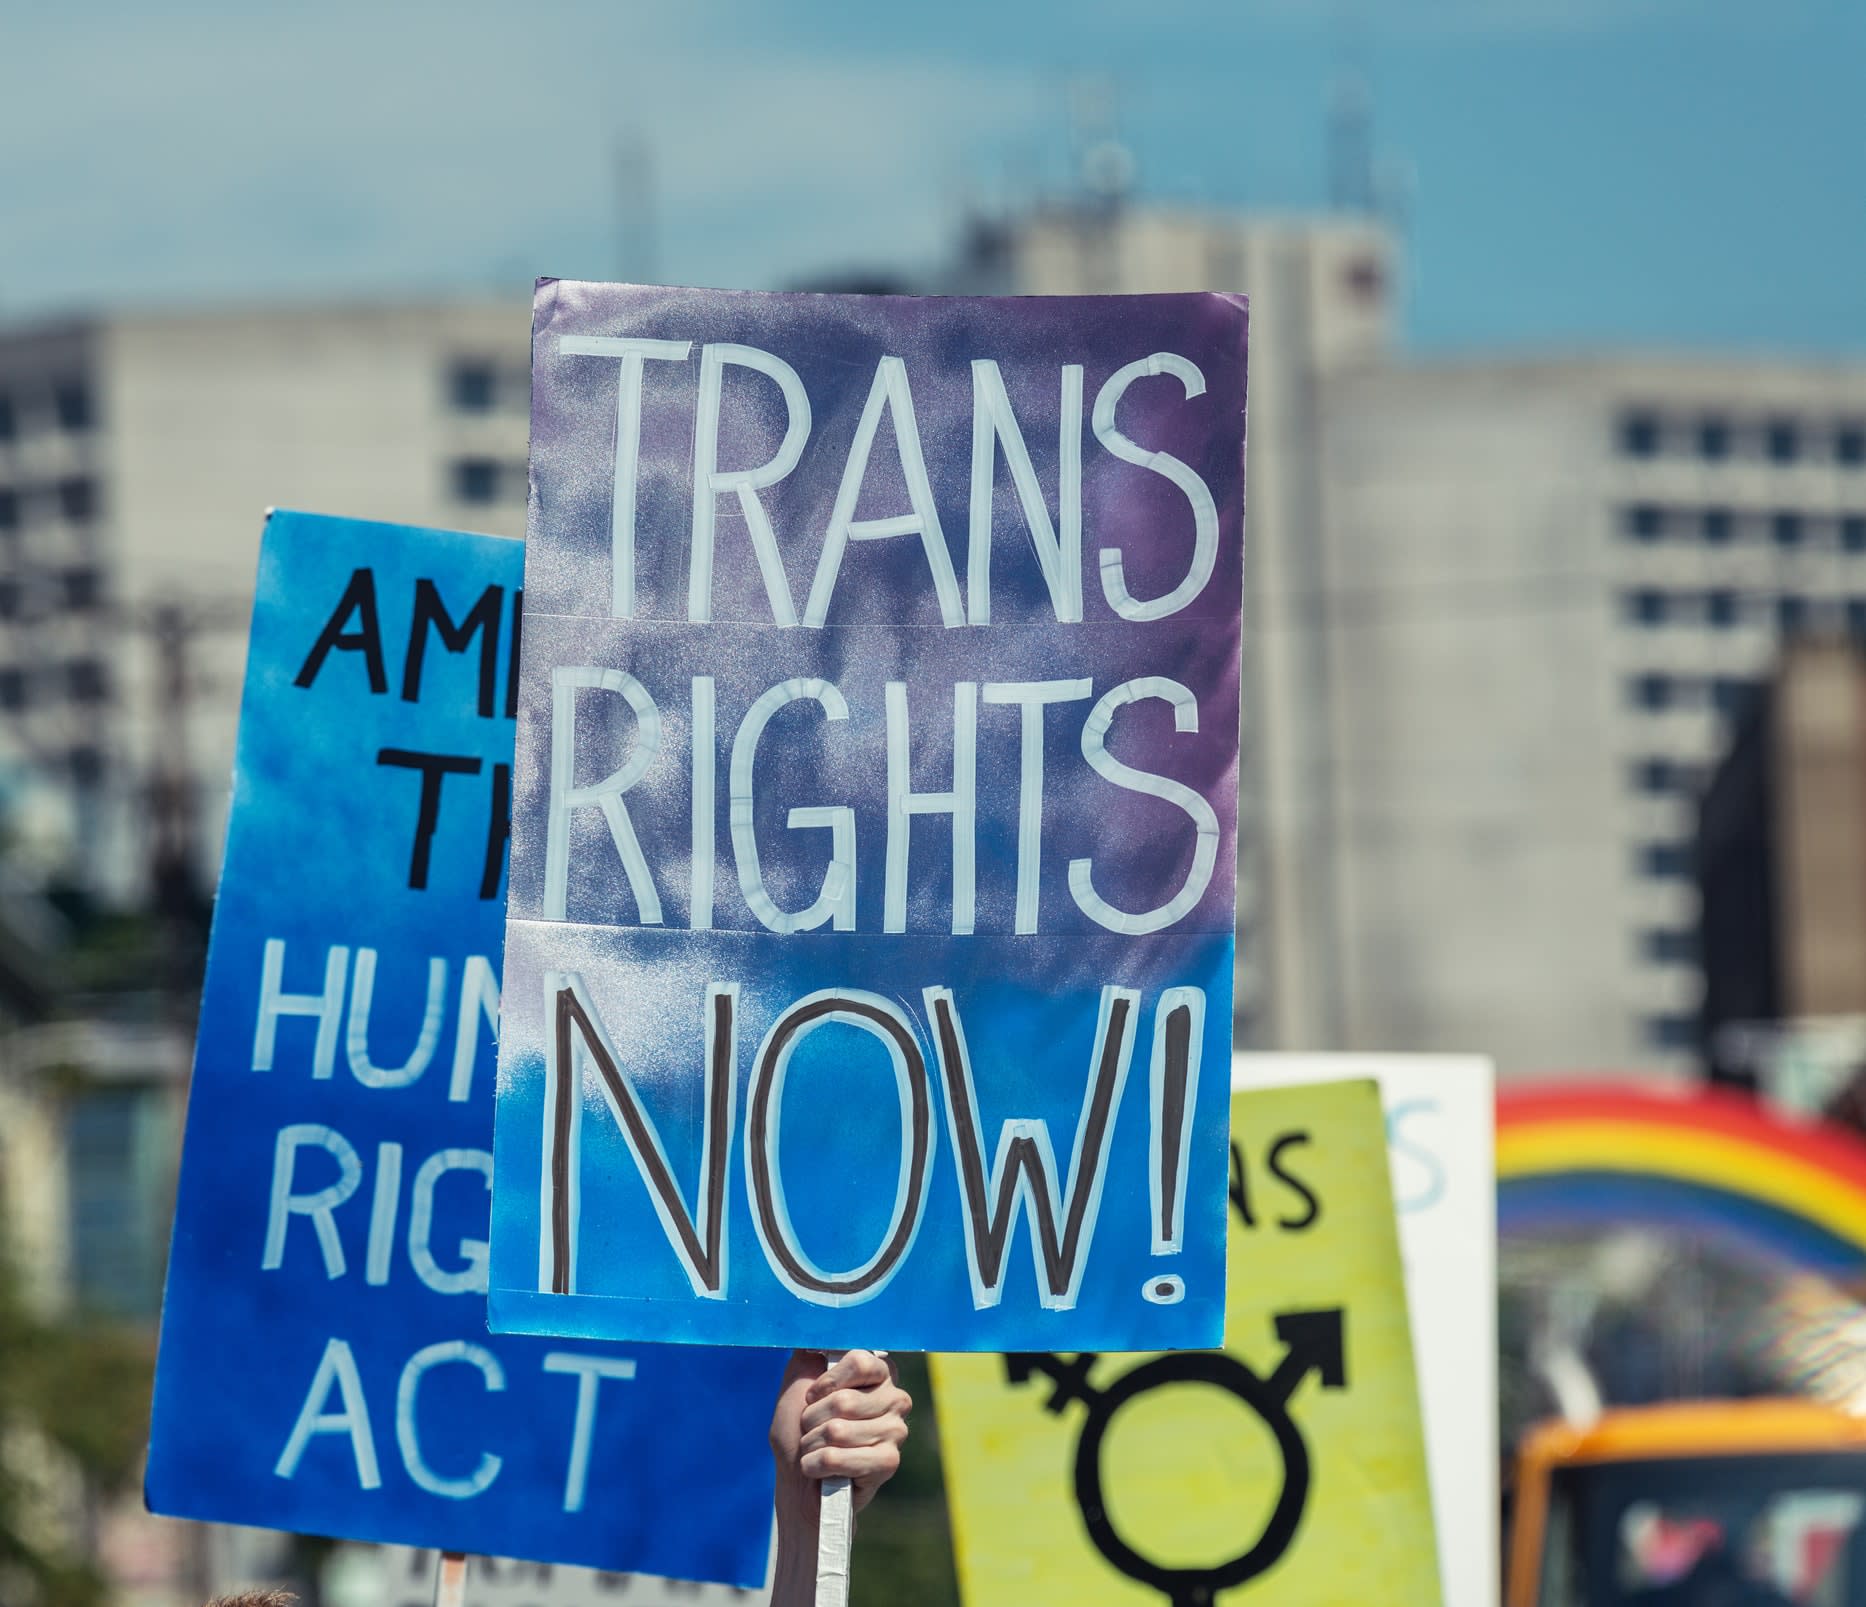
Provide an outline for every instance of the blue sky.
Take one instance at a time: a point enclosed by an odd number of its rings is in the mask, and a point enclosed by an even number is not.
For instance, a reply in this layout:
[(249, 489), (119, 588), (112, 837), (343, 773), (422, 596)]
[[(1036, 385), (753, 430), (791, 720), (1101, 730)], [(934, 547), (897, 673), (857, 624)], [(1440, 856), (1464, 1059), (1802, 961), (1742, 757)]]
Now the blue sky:
[(0, 317), (91, 305), (523, 286), (536, 274), (613, 277), (621, 260), (613, 193), (616, 140), (641, 130), (654, 144), (660, 275), (684, 282), (775, 286), (853, 264), (915, 269), (943, 255), (968, 197), (1023, 196), (1067, 178), (1069, 84), (1107, 78), (1146, 193), (1211, 205), (1308, 208), (1322, 200), (1324, 106), (1345, 60), (1369, 81), (1382, 170), (1408, 199), (1409, 339), (1420, 349), (1619, 343), (1866, 352), (1866, 7), (1857, 0), (968, 0), (852, 6), (824, 0), (706, 0), (274, 5), (196, 0), (47, 7), (0, 0)]

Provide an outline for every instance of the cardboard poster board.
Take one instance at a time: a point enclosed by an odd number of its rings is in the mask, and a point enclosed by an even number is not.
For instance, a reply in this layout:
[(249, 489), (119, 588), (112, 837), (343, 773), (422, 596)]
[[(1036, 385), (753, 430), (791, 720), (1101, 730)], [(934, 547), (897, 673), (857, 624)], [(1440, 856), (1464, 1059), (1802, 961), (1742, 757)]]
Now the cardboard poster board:
[[(494, 1066), (521, 550), (516, 542), (277, 512), (263, 538), (224, 865), (208, 962), (156, 1376), (147, 1494), (151, 1509), (176, 1516), (749, 1584), (765, 1579), (773, 1476), (764, 1437), (784, 1358), (776, 1353), (621, 1347), (488, 1336), (485, 1307)], [(683, 1401), (684, 1432), (665, 1433), (666, 1400)]]
[(1230, 1230), (1231, 1300), (1222, 1352), (1145, 1356), (1054, 1353), (934, 1356), (932, 1364), (961, 1588), (967, 1607), (1062, 1607), (1084, 1602), (1206, 1607), (1213, 1602), (1311, 1607), (1321, 1602), (1433, 1604), (1439, 1600), (1431, 1508), (1379, 1093), (1370, 1080), (1241, 1092), (1233, 1097)]
[(1434, 1503), (1443, 1592), (1447, 1607), (1493, 1607), (1500, 1577), (1498, 1380), (1494, 1068), (1480, 1056), (1239, 1054), (1234, 1061), (1234, 1090), (1372, 1076), (1381, 1087)]
[(499, 1331), (832, 1347), (1188, 1346), (1215, 1342), (1222, 1328), (1224, 1155), (1232, 971), (1246, 318), (1240, 297), (924, 299), (676, 291), (542, 281), (534, 321), (532, 485), (489, 1309)]

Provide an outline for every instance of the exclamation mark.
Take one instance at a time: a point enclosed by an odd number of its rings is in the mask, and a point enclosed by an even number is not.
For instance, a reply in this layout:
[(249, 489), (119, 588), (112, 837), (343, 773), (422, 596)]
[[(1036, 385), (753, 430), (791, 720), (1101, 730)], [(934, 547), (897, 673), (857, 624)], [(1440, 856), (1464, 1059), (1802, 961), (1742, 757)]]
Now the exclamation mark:
[[(1164, 990), (1156, 1010), (1150, 1069), (1151, 1166), (1150, 1194), (1153, 1255), (1176, 1255), (1182, 1250), (1191, 1121), (1196, 1105), (1203, 1032), (1204, 994), (1199, 988), (1177, 987)], [(1185, 1298), (1184, 1280), (1176, 1274), (1151, 1275), (1142, 1289), (1144, 1299), (1155, 1304), (1174, 1304)]]

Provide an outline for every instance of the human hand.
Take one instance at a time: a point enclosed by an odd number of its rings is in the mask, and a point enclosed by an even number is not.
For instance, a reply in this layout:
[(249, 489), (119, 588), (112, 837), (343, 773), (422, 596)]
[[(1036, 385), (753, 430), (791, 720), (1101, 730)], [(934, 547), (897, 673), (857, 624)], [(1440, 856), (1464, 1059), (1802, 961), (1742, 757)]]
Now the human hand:
[(819, 1484), (823, 1479), (839, 1477), (851, 1480), (854, 1509), (859, 1512), (898, 1469), (913, 1400), (898, 1385), (895, 1363), (866, 1350), (850, 1350), (830, 1367), (820, 1351), (795, 1351), (783, 1379), (773, 1417), (770, 1436), (780, 1482)]
[(795, 1351), (782, 1381), (769, 1432), (776, 1468), (777, 1554), (772, 1607), (807, 1607), (814, 1599), (822, 1479), (849, 1478), (853, 1508), (859, 1512), (898, 1468), (912, 1400), (898, 1385), (893, 1362), (864, 1350), (851, 1350), (831, 1366), (821, 1351)]

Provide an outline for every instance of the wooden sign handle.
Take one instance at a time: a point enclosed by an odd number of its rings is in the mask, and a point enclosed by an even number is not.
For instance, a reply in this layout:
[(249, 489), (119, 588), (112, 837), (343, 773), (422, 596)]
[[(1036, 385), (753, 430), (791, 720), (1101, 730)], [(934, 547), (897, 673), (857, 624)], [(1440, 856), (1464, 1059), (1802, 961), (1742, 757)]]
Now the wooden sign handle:
[(464, 1607), (467, 1569), (467, 1556), (457, 1552), (443, 1552), (440, 1558), (435, 1581), (434, 1607)]
[[(822, 1480), (814, 1607), (847, 1607), (849, 1596), (849, 1577), (853, 1543), (854, 1515), (851, 1483), (847, 1478), (834, 1477)], [(832, 1366), (842, 1358), (844, 1351), (825, 1352), (826, 1365)], [(876, 1356), (886, 1357), (886, 1351), (875, 1351)]]

